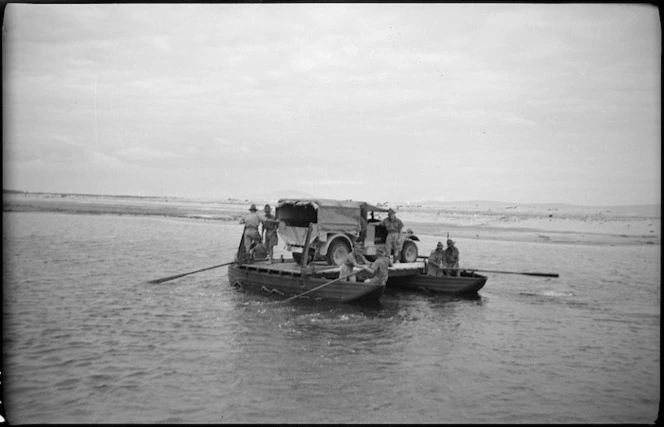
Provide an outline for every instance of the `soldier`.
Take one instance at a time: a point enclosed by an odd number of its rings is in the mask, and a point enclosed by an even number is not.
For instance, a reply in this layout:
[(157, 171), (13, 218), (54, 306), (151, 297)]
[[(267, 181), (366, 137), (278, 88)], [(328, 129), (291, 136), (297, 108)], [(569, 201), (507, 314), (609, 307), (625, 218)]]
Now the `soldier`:
[(382, 221), (382, 225), (386, 227), (387, 231), (386, 243), (388, 255), (389, 257), (394, 251), (394, 263), (400, 262), (401, 242), (401, 231), (403, 227), (402, 221), (396, 217), (394, 210), (390, 208), (388, 211), (388, 217)]
[[(353, 251), (347, 255), (343, 263), (340, 268), (340, 272), (339, 277), (343, 277), (353, 272), (355, 266), (361, 268), (369, 264), (369, 262), (363, 255), (364, 251), (363, 246), (359, 242), (355, 242)], [(346, 280), (352, 282), (356, 282), (356, 275), (354, 274), (346, 278)]]
[(257, 212), (256, 204), (251, 204), (249, 209), (250, 213), (241, 218), (240, 224), (245, 224), (245, 228), (243, 236), (244, 240), (245, 253), (248, 255), (253, 243), (259, 243), (261, 240), (261, 236), (258, 231), (258, 227), (261, 222), (261, 216), (255, 212)]
[(370, 266), (366, 266), (363, 268), (373, 274), (373, 277), (365, 280), (364, 283), (377, 283), (385, 285), (388, 279), (388, 275), (389, 257), (386, 250), (382, 246), (378, 246), (376, 250), (376, 259)]
[(250, 259), (251, 261), (255, 261), (257, 259), (262, 260), (266, 258), (268, 254), (268, 250), (264, 244), (259, 242), (254, 244), (253, 244), (249, 252)]
[(438, 242), (435, 250), (431, 252), (427, 262), (427, 275), (432, 276), (439, 276), (443, 274), (443, 262), (445, 254), (444, 250), (444, 246), (442, 242)]
[(444, 272), (448, 275), (452, 275), (459, 276), (459, 250), (455, 246), (455, 242), (450, 239), (447, 239), (447, 247), (444, 252), (444, 256), (443, 261)]
[(272, 264), (273, 260), (273, 256), (274, 248), (278, 243), (278, 237), (277, 230), (279, 222), (271, 213), (271, 208), (269, 204), (266, 204), (264, 208), (265, 215), (261, 222), (263, 227), (263, 236), (269, 259), (268, 264)]

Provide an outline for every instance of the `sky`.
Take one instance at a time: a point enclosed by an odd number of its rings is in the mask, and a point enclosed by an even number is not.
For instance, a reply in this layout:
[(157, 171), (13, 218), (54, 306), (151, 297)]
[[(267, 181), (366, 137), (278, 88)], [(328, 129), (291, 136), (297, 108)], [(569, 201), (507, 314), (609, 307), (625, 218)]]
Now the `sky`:
[(650, 5), (618, 4), (180, 4), (8, 4), (2, 27), (3, 141), (3, 189), (30, 191), (226, 199), (295, 191), (328, 198), (398, 202), (487, 200), (520, 203), (565, 203), (583, 205), (659, 204), (661, 200), (661, 31), (658, 9)]

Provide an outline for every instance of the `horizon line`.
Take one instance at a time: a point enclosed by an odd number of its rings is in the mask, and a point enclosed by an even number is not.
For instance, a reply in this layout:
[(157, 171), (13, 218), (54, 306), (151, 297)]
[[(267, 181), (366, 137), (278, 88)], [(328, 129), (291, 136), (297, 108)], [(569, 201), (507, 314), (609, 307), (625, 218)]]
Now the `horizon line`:
[[(661, 206), (661, 203), (608, 204), (604, 205), (584, 205), (565, 202), (507, 202), (503, 201), (479, 199), (461, 200), (432, 200), (408, 201), (389, 201), (388, 203), (396, 205), (406, 205), (428, 203), (439, 203), (443, 204), (452, 203), (497, 203), (509, 205), (562, 205), (582, 207), (618, 207), (641, 206)], [(56, 195), (89, 196), (123, 197), (128, 198), (173, 199), (178, 199), (193, 200), (197, 199), (212, 200), (232, 200), (249, 202), (253, 199), (258, 200), (259, 198), (215, 197), (195, 197), (181, 196), (147, 195), (116, 194), (94, 193), (57, 192), (41, 191), (30, 191), (9, 189), (3, 188), (3, 193), (43, 194)], [(312, 199), (321, 197), (315, 196), (311, 196)]]

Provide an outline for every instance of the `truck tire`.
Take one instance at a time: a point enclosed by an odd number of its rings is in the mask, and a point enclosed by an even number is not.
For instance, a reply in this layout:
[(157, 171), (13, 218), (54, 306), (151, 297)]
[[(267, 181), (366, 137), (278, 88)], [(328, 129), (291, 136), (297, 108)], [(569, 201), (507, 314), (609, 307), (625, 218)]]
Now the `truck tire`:
[(416, 244), (411, 240), (406, 240), (403, 245), (401, 253), (401, 262), (406, 263), (411, 263), (417, 261), (418, 253), (418, 248)]
[(326, 256), (327, 262), (330, 265), (334, 265), (338, 266), (342, 265), (346, 257), (350, 252), (350, 245), (341, 238), (337, 238), (329, 245)]

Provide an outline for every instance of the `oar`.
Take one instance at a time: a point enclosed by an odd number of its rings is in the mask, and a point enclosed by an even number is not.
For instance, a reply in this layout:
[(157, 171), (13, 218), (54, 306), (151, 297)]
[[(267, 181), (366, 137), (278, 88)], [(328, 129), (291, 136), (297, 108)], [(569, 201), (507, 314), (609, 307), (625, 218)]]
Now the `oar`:
[[(175, 279), (181, 277), (199, 272), (208, 270), (225, 266), (232, 264), (237, 261), (232, 261), (226, 263), (206, 268), (190, 272), (154, 280), (147, 282), (149, 284), (156, 284), (161, 283)], [(257, 258), (252, 260), (252, 262), (258, 262), (268, 260), (268, 258)]]
[[(560, 275), (556, 273), (548, 273), (526, 272), (514, 272), (508, 271), (486, 270), (470, 268), (461, 268), (457, 269), (451, 268), (446, 268), (449, 270), (467, 270), (481, 272), (499, 273), (506, 274), (515, 274), (532, 276), (547, 277), (555, 277), (556, 279)], [(418, 258), (427, 259), (429, 257), (424, 256), (418, 256)]]
[[(157, 284), (172, 280), (177, 278), (196, 273), (208, 270), (225, 266), (230, 265), (236, 261), (231, 261), (229, 262), (210, 267), (190, 272), (158, 279), (146, 282), (149, 284)], [(244, 231), (247, 229), (245, 224), (240, 240), (240, 244), (238, 249), (237, 258), (239, 259), (243, 254), (241, 250), (244, 249)]]
[(152, 284), (156, 284), (161, 283), (172, 280), (177, 278), (196, 273), (212, 269), (221, 267), (226, 266), (233, 263), (235, 261), (230, 261), (232, 262), (229, 262), (214, 266), (194, 271), (186, 273), (176, 275), (163, 278), (154, 280), (148, 282), (146, 283)]
[(322, 288), (332, 284), (349, 277), (355, 274), (357, 274), (357, 271), (355, 271), (331, 281), (302, 293), (292, 297), (276, 302), (279, 303), (285, 303), (291, 301), (300, 297), (307, 294)]
[(551, 277), (558, 278), (560, 274), (554, 273), (549, 273), (527, 272), (519, 272), (503, 271), (489, 270), (485, 270), (469, 268), (464, 268), (462, 269), (452, 269), (455, 270), (468, 270), (480, 272), (498, 273), (507, 274), (515, 274), (532, 276), (547, 277)]

